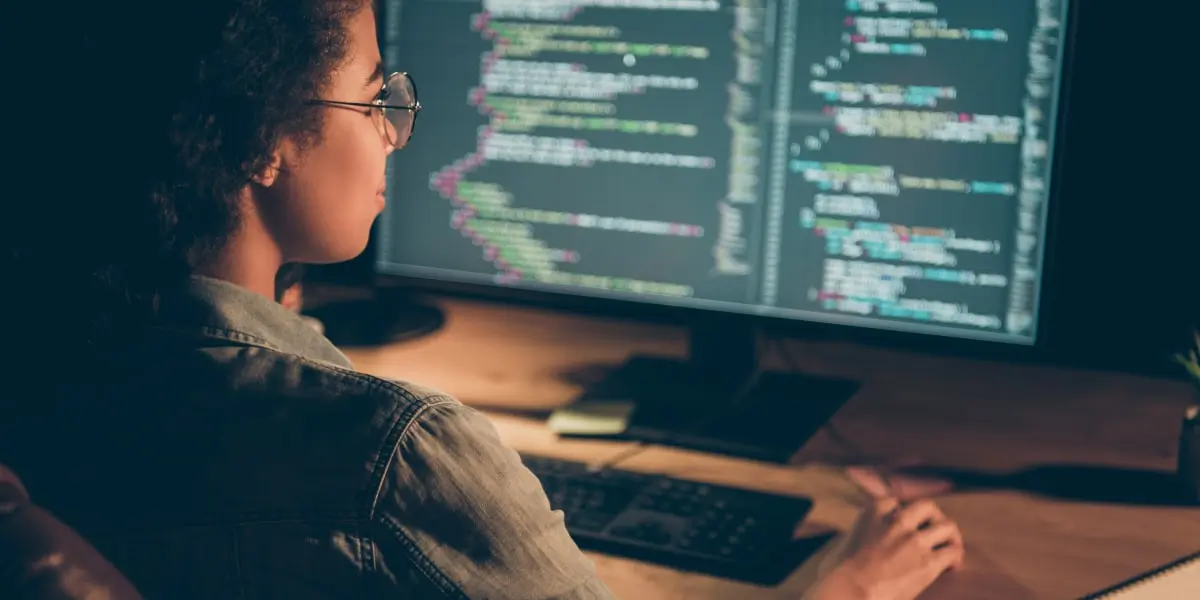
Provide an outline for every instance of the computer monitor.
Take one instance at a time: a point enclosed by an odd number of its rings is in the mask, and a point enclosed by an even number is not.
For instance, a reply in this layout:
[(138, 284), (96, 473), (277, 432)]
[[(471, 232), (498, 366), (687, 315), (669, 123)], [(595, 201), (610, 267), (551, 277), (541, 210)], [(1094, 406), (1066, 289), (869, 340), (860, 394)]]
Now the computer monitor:
[[(762, 413), (818, 420), (853, 390), (810, 379), (759, 381), (754, 392), (743, 385), (756, 370), (748, 323), (806, 322), (1031, 347), (1039, 343), (1042, 288), (1068, 38), (1069, 0), (484, 0), (386, 0), (380, 18), (385, 63), (413, 74), (423, 107), (412, 144), (391, 159), (387, 203), (375, 239), (378, 272), (415, 281), (690, 308), (697, 323), (732, 323), (734, 327), (694, 332), (690, 362), (634, 360), (625, 372), (650, 437), (731, 449), (740, 444), (667, 423), (680, 408), (645, 406), (657, 395), (693, 397), (689, 407), (773, 396)], [(762, 438), (761, 423), (745, 435)]]

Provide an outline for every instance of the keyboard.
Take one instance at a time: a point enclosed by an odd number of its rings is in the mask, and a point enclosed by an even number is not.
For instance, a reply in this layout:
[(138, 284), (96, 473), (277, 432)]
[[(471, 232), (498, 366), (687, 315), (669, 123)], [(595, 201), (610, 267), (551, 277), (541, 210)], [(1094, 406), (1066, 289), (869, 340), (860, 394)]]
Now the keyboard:
[(810, 499), (763, 493), (617, 469), (592, 470), (583, 463), (522, 454), (523, 463), (539, 478), (554, 510), (562, 510), (568, 531), (580, 548), (661, 564), (675, 568), (761, 584), (777, 584), (831, 536), (793, 540), (794, 529), (813, 507)]

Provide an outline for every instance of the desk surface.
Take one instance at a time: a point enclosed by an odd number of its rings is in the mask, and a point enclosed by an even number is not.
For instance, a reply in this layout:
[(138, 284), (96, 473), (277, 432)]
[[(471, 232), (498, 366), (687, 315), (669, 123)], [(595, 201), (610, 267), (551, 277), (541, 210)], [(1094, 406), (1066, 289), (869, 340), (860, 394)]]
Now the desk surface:
[[(806, 372), (853, 377), (865, 385), (832, 421), (840, 433), (866, 454), (887, 459), (915, 457), (925, 464), (991, 472), (1070, 463), (1162, 472), (1173, 467), (1181, 414), (1191, 397), (1187, 385), (1130, 376), (919, 355), (837, 343), (791, 342), (790, 353)], [(359, 369), (384, 377), (406, 379), (446, 391), (489, 414), (505, 439), (518, 450), (586, 460), (620, 453), (624, 443), (558, 440), (543, 425), (544, 412), (567, 403), (579, 391), (577, 381), (595, 369), (618, 364), (631, 352), (681, 355), (686, 341), (680, 329), (457, 301), (446, 302), (447, 327), (431, 336), (404, 344), (346, 350)], [(1200, 548), (1200, 509), (1049, 498), (1015, 490), (954, 492), (938, 500), (948, 514), (959, 522), (968, 544), (968, 568), (944, 577), (924, 598), (1003, 600), (1076, 598)], [(661, 472), (690, 479), (813, 497), (816, 503), (811, 522), (845, 531), (852, 523), (864, 498), (832, 465), (848, 460), (843, 449), (822, 431), (787, 465), (772, 465), (653, 446), (621, 463), (622, 468)], [(621, 598), (800, 598), (822, 559), (814, 558), (777, 588), (761, 588), (593, 553), (600, 574)], [(1122, 478), (1101, 479), (1119, 487)]]

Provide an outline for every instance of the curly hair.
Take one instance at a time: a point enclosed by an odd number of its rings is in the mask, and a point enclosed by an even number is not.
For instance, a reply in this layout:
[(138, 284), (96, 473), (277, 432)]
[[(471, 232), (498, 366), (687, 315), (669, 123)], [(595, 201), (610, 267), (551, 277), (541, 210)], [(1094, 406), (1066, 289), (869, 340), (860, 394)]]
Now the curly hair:
[[(318, 139), (323, 113), (308, 101), (319, 97), (348, 51), (347, 20), (370, 5), (366, 0), (149, 0), (124, 3), (78, 2), (53, 17), (53, 46), (78, 68), (60, 77), (64, 97), (80, 106), (55, 119), (35, 135), (44, 140), (82, 140), (81, 152), (68, 155), (45, 198), (22, 207), (17, 228), (5, 235), (7, 248), (0, 256), (25, 311), (37, 312), (58, 301), (69, 301), (70, 309), (54, 308), (53, 333), (90, 346), (109, 345), (150, 317), (161, 291), (175, 285), (218, 253), (240, 222), (236, 195), (266, 166), (282, 138), (289, 135), (304, 147)], [(42, 64), (29, 71), (58, 69), (58, 65)]]

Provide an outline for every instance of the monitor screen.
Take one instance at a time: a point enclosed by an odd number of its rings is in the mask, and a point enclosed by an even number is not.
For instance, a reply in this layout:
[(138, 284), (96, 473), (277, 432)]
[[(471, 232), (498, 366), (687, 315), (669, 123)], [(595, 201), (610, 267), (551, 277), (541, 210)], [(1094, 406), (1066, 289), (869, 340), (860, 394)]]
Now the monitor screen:
[(380, 17), (385, 63), (412, 74), (422, 107), (411, 143), (389, 160), (388, 202), (379, 224), (377, 270), (386, 274), (1025, 344), (1034, 344), (1067, 17), (1067, 0), (520, 0), (388, 0)]

